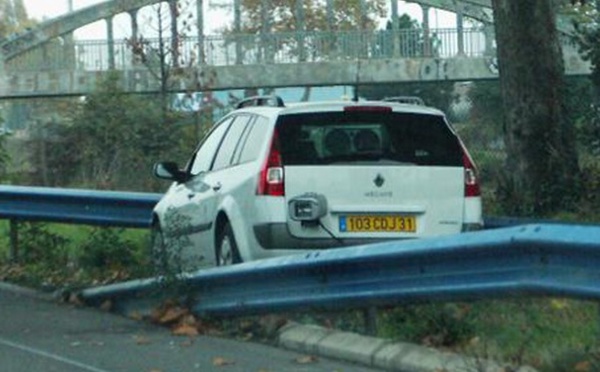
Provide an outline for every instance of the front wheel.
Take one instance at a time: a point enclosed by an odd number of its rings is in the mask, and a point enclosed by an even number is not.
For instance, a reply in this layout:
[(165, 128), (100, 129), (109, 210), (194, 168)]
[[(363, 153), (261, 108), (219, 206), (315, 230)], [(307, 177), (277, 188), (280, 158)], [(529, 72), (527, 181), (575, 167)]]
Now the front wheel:
[(242, 262), (231, 226), (229, 223), (226, 223), (218, 236), (217, 240), (216, 251), (216, 266), (226, 266), (236, 264)]

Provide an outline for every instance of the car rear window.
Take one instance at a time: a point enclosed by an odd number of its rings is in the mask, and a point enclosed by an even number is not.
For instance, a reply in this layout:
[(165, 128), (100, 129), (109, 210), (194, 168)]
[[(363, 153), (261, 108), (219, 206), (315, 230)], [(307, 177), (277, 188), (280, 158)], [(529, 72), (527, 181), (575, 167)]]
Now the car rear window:
[(284, 115), (279, 118), (277, 126), (283, 165), (322, 165), (342, 163), (353, 164), (377, 163), (394, 165), (401, 164), (440, 166), (462, 166), (462, 153), (457, 136), (449, 129), (442, 116), (422, 114), (388, 112), (331, 112), (327, 113), (308, 113)]

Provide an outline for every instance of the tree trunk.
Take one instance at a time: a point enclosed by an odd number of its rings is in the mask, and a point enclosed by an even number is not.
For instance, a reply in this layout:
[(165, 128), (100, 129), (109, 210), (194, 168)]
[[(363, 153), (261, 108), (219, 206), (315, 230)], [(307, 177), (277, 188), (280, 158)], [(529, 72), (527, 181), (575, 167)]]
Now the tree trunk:
[(567, 122), (563, 105), (564, 71), (563, 57), (555, 21), (554, 0), (492, 0), (493, 6), (504, 112), (504, 135), (507, 152), (506, 181), (501, 190), (515, 213), (523, 215), (544, 215), (558, 210), (574, 199), (578, 174), (578, 165), (573, 126)]

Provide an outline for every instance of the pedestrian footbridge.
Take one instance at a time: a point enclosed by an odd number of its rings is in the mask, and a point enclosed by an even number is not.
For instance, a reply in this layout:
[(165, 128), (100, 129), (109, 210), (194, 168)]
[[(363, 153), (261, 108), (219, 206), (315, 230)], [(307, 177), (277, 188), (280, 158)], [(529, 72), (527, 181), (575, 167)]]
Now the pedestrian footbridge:
[[(368, 31), (309, 31), (299, 27), (297, 32), (261, 32), (257, 34), (232, 33), (206, 36), (202, 31), (197, 36), (176, 39), (177, 48), (171, 48), (169, 53), (162, 53), (176, 40), (164, 40), (139, 38), (136, 13), (140, 8), (154, 4), (158, 0), (133, 0), (128, 2), (109, 1), (43, 23), (38, 27), (0, 42), (0, 98), (85, 95), (93, 91), (101, 80), (111, 74), (118, 74), (123, 89), (130, 92), (150, 93), (167, 90), (173, 92), (190, 92), (208, 90), (369, 84), (424, 81), (465, 81), (497, 78), (499, 73), (495, 56), (495, 45), (489, 0), (472, 0), (460, 2), (452, 0), (418, 0), (422, 6), (456, 10), (460, 3), (458, 20), (465, 15), (481, 21), (481, 26), (464, 28), (461, 20), (454, 29), (429, 29), (427, 18), (423, 28), (405, 30), (392, 26), (390, 30)], [(131, 16), (131, 36), (120, 40), (114, 37), (111, 21), (107, 23), (107, 36), (105, 40), (75, 40), (73, 30), (102, 19), (111, 20), (114, 15), (128, 12)], [(579, 56), (576, 46), (565, 35), (563, 45), (566, 73), (573, 75), (590, 74), (590, 65)], [(197, 29), (204, 30), (200, 22)]]

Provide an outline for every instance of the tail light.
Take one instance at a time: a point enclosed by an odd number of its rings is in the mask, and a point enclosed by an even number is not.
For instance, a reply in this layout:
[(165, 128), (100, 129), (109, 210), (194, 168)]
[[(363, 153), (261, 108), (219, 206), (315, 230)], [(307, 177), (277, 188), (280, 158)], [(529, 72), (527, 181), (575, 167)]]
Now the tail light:
[(474, 163), (470, 155), (461, 141), (461, 146), (463, 154), (463, 160), (465, 179), (465, 197), (475, 197), (481, 195), (479, 181), (476, 168)]
[(275, 132), (272, 138), (269, 153), (261, 170), (259, 176), (257, 195), (284, 196), (284, 174), (277, 132)]

